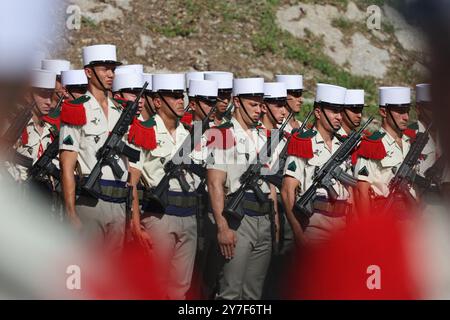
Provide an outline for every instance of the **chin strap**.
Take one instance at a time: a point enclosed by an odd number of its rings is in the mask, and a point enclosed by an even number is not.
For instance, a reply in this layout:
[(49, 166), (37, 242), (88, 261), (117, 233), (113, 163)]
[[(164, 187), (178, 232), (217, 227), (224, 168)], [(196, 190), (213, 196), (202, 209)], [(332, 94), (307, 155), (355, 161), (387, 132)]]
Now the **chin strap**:
[(99, 78), (95, 70), (95, 68), (96, 67), (92, 66), (93, 73), (95, 77), (100, 84), (103, 90), (105, 97), (108, 97), (108, 93), (110, 90), (106, 88), (102, 82)]
[(332, 129), (334, 132), (335, 134), (339, 129), (340, 128), (335, 129), (337, 128), (334, 128), (325, 112), (324, 108), (321, 105), (320, 108), (325, 117), (325, 118), (329, 125)]
[(249, 115), (246, 109), (247, 108), (245, 108), (240, 96), (238, 96), (239, 101), (241, 105), (241, 107), (244, 111), (247, 116), (254, 126), (258, 125), (256, 124), (258, 123), (254, 121)]
[(354, 128), (358, 127), (357, 126), (350, 118), (347, 113), (347, 109), (345, 108), (344, 107), (344, 112), (345, 116), (350, 123), (351, 123)]
[(390, 116), (394, 124), (399, 132), (403, 132), (402, 131), (395, 120), (392, 114), (390, 109), (386, 110), (388, 111), (388, 113)]
[(162, 95), (158, 92), (159, 97), (160, 97), (170, 110), (173, 114), (175, 117), (176, 118), (180, 118), (172, 108), (170, 105)]

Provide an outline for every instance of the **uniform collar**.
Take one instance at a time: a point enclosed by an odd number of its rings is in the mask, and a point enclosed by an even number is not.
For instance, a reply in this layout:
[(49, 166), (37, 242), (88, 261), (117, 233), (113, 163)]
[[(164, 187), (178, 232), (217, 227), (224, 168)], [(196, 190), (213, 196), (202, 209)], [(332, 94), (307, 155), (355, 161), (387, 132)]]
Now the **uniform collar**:
[[(246, 132), (239, 122), (235, 117), (232, 117), (230, 121), (233, 123), (233, 127), (235, 131), (236, 132), (240, 131), (244, 133), (246, 133)], [(253, 132), (257, 131), (256, 127), (252, 128), (249, 128), (250, 133), (251, 132)]]
[[(102, 107), (90, 91), (86, 91), (86, 94), (84, 94), (90, 98), (85, 104), (88, 104), (91, 108), (92, 109), (101, 109)], [(107, 100), (109, 109), (113, 109), (115, 106), (111, 99), (108, 96)]]
[[(156, 124), (156, 132), (160, 134), (168, 134), (170, 135), (169, 131), (167, 129), (163, 120), (159, 115), (160, 114), (156, 114), (154, 117)], [(176, 130), (176, 135), (178, 136), (181, 131), (186, 131), (184, 128), (183, 124), (179, 121)]]
[[(324, 143), (324, 140), (320, 133), (320, 132), (315, 125), (312, 129), (316, 131), (317, 133), (314, 137), (316, 145), (317, 144)], [(334, 134), (332, 141), (332, 144), (336, 145), (340, 145), (341, 144), (340, 142)]]
[[(382, 128), (380, 128), (379, 131), (386, 134), (381, 138), (390, 146), (396, 143), (395, 139), (385, 130)], [(404, 142), (408, 142), (409, 140), (409, 139), (404, 133), (402, 136), (402, 141)]]

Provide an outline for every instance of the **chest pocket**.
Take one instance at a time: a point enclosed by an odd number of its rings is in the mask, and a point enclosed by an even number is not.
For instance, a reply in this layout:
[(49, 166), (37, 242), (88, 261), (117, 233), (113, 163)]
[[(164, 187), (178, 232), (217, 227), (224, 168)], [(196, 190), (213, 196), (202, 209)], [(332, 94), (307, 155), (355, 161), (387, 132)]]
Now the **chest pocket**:
[(37, 134), (32, 126), (28, 127), (27, 126), (28, 138), (28, 143), (23, 147), (33, 147), (37, 146), (40, 142), (40, 138), (38, 134)]
[(328, 151), (324, 150), (314, 149), (313, 152), (313, 158), (307, 160), (308, 165), (310, 166), (314, 166), (319, 167), (323, 165), (328, 161), (329, 157), (327, 157)]
[(173, 149), (171, 144), (168, 143), (168, 141), (162, 141), (161, 145), (154, 149), (149, 151), (150, 155), (155, 158), (158, 158), (162, 165), (164, 165), (167, 161), (171, 159), (171, 154)]
[(394, 167), (399, 167), (401, 164), (403, 160), (402, 156), (399, 150), (396, 150), (389, 154), (389, 150), (387, 156), (380, 161), (381, 165), (383, 168)]
[[(102, 123), (101, 120), (96, 121), (91, 119), (83, 128), (84, 136), (81, 143), (81, 148), (85, 148), (89, 146), (96, 148), (94, 149), (99, 149), (104, 143), (107, 137), (108, 133), (107, 129), (106, 124)], [(99, 119), (98, 117), (93, 119)]]
[(236, 159), (236, 163), (241, 164), (246, 164), (255, 163), (257, 154), (255, 150), (250, 146), (242, 142), (236, 145), (235, 154)]

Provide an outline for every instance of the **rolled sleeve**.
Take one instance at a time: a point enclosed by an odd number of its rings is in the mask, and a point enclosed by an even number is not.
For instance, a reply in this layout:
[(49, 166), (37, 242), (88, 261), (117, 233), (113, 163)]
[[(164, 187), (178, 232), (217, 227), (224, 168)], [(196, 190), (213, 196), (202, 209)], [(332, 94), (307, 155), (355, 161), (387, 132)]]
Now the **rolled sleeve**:
[(304, 172), (304, 168), (305, 166), (304, 161), (303, 161), (297, 157), (291, 156), (289, 156), (286, 161), (285, 167), (284, 170), (284, 175), (287, 175), (297, 179), (297, 180), (302, 181), (301, 178), (301, 173)]
[(80, 152), (80, 147), (81, 133), (82, 127), (73, 126), (64, 124), (62, 124), (61, 127), (59, 135), (59, 149), (62, 150), (66, 150)]
[(356, 164), (354, 172), (354, 176), (357, 180), (361, 181), (365, 181), (371, 183), (373, 183), (373, 178), (376, 173), (377, 169), (377, 165), (376, 164), (373, 160), (362, 158), (358, 158), (357, 164)]

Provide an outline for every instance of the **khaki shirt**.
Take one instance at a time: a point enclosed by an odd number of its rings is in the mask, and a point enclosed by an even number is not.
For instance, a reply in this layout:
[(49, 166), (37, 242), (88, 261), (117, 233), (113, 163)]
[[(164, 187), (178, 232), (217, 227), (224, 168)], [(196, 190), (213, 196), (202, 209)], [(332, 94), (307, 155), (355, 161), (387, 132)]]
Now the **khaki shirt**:
[[(429, 139), (423, 150), (419, 159), (417, 167), (417, 171), (419, 175), (424, 176), (427, 169), (428, 169), (436, 162), (437, 158), (437, 144), (433, 139), (431, 135), (429, 133)], [(425, 132), (426, 130), (425, 126), (419, 121), (418, 122), (418, 132)]]
[[(226, 174), (225, 190), (227, 195), (237, 191), (241, 184), (240, 182), (240, 178), (247, 169), (250, 164), (255, 164), (257, 159), (257, 155), (263, 147), (266, 141), (266, 137), (262, 130), (256, 129), (251, 129), (249, 133), (244, 130), (234, 116), (231, 120), (233, 127), (230, 128), (235, 141), (235, 145), (227, 149), (211, 148), (211, 163), (208, 160), (207, 169), (212, 169), (224, 171)], [(259, 181), (259, 185), (263, 193), (269, 193), (270, 189), (267, 183)]]
[[(90, 100), (84, 103), (87, 121), (85, 125), (81, 126), (74, 126), (63, 123), (61, 124), (59, 144), (59, 149), (74, 151), (78, 153), (78, 162), (83, 176), (90, 174), (97, 162), (97, 152), (104, 144), (109, 134), (113, 129), (121, 114), (121, 110), (115, 106), (112, 100), (108, 98), (108, 119), (105, 115), (102, 108), (92, 94), (89, 91), (85, 94), (90, 97)], [(120, 167), (124, 172), (123, 176), (118, 180), (122, 181), (127, 181), (128, 160), (124, 155), (117, 158)], [(102, 179), (112, 181), (117, 180), (114, 176), (110, 166), (104, 166), (102, 169)]]
[[(300, 182), (300, 193), (303, 194), (312, 185), (314, 177), (317, 172), (330, 158), (342, 143), (335, 137), (333, 137), (331, 151), (327, 146), (319, 131), (317, 133), (312, 139), (313, 158), (309, 159), (300, 158), (295, 156), (288, 156), (284, 170), (284, 174), (292, 177), (296, 179)], [(338, 200), (347, 200), (349, 197), (349, 193), (346, 188), (338, 181), (332, 186), (338, 195)], [(329, 198), (325, 189), (319, 188), (317, 191), (317, 196)], [(345, 169), (345, 163), (341, 165), (342, 169)], [(317, 130), (315, 127), (313, 130)]]
[[(388, 187), (389, 183), (394, 176), (396, 171), (400, 166), (404, 160), (410, 148), (409, 138), (404, 134), (402, 138), (402, 148), (395, 142), (394, 138), (389, 135), (382, 127), (379, 131), (386, 134), (381, 139), (387, 154), (385, 158), (381, 160), (366, 159), (361, 157), (359, 158), (355, 167), (354, 177), (361, 181), (366, 181), (370, 183), (372, 191), (374, 192), (376, 196), (387, 197), (389, 194), (389, 189)], [(414, 191), (410, 189), (411, 195), (415, 195)]]
[[(25, 129), (28, 134), (28, 142), (25, 146), (20, 139), (20, 142), (17, 147), (17, 152), (23, 155), (33, 159), (33, 164), (37, 161), (52, 141), (52, 137), (51, 132), (52, 127), (49, 123), (45, 122), (44, 123), (42, 134), (40, 134), (33, 120), (31, 118)], [(15, 164), (14, 167), (9, 170), (12, 174), (17, 180), (26, 180), (28, 177), (28, 169), (20, 165)]]
[[(143, 150), (141, 153), (141, 158), (138, 164), (130, 164), (131, 166), (141, 170), (146, 183), (151, 188), (156, 187), (165, 174), (164, 166), (171, 159), (182, 144), (189, 135), (189, 132), (180, 121), (175, 131), (175, 139), (168, 131), (162, 119), (159, 115), (155, 115), (154, 118), (156, 124), (154, 128), (156, 136), (157, 147), (152, 150)], [(183, 173), (189, 186), (189, 191), (195, 191), (195, 182), (194, 175), (186, 172)], [(177, 179), (171, 179), (169, 185), (170, 185), (169, 190), (179, 192), (183, 191)]]

